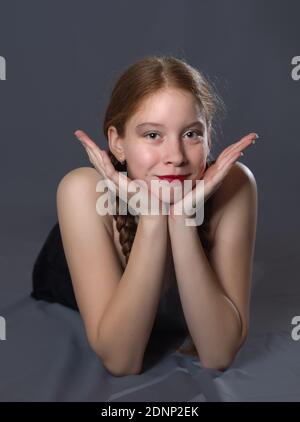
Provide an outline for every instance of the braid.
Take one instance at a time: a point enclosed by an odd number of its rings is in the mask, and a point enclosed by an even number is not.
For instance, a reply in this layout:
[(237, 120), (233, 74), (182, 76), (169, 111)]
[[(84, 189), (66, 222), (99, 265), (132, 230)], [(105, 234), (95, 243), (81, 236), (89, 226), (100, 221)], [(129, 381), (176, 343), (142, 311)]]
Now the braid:
[[(126, 260), (126, 264), (128, 263), (129, 257), (134, 240), (137, 228), (137, 224), (134, 216), (129, 213), (126, 215), (114, 215), (114, 219), (116, 220), (116, 226), (119, 233), (119, 239), (123, 254)], [(119, 197), (117, 197), (117, 213), (119, 209)]]
[[(135, 220), (135, 216), (128, 212), (128, 205), (126, 215), (119, 215), (120, 199), (117, 195), (116, 202), (116, 214), (112, 216), (116, 222), (116, 226), (119, 233), (119, 241), (121, 246), (122, 252), (125, 258), (127, 265), (134, 240), (137, 228), (137, 224)], [(117, 171), (126, 171), (126, 164), (121, 164), (111, 152), (109, 149), (108, 154), (114, 166)]]

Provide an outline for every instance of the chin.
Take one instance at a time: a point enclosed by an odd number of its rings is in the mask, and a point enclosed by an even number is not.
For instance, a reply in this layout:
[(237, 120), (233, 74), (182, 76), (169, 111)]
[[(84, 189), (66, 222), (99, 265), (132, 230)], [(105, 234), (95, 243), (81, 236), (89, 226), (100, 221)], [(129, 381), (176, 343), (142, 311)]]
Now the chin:
[(159, 197), (162, 201), (171, 205), (183, 199), (184, 195), (184, 191), (182, 186), (182, 191), (181, 189), (177, 189), (171, 188), (170, 191), (165, 193), (161, 191)]

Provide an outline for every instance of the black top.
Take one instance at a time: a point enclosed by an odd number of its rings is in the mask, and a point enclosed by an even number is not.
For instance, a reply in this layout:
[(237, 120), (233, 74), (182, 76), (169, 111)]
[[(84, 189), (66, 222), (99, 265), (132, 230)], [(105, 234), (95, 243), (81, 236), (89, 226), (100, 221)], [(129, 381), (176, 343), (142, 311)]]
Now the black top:
[(59, 224), (57, 221), (50, 231), (40, 251), (34, 264), (32, 274), (33, 290), (31, 295), (34, 299), (41, 300), (45, 300), (49, 302), (56, 302), (78, 311), (78, 306), (75, 297), (71, 278), (63, 247)]

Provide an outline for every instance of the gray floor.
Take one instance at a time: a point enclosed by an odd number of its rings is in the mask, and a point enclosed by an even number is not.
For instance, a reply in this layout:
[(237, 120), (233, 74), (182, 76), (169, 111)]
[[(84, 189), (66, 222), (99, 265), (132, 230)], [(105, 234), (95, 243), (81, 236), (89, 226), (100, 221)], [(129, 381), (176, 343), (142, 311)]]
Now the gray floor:
[[(5, 248), (1, 260), (2, 275), (1, 284), (0, 313), (6, 320), (6, 341), (0, 341), (0, 401), (7, 401), (204, 401), (300, 401), (300, 342), (291, 339), (291, 318), (300, 314), (300, 286), (297, 278), (298, 270), (298, 254), (278, 251), (269, 259), (255, 260), (252, 292), (250, 333), (246, 343), (237, 356), (232, 366), (224, 373), (203, 368), (198, 359), (175, 352), (169, 333), (154, 332), (148, 355), (150, 363), (142, 374), (119, 378), (111, 376), (102, 366), (100, 361), (89, 348), (79, 314), (60, 305), (30, 299), (32, 265), (47, 232), (37, 241), (22, 240), (9, 236), (2, 238)], [(176, 341), (181, 341), (180, 333)]]

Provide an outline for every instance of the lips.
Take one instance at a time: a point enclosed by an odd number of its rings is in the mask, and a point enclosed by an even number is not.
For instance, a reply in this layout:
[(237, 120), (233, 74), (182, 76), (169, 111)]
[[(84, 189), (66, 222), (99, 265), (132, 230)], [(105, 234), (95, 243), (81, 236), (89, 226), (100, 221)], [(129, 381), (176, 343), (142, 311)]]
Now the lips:
[(188, 175), (165, 175), (161, 176), (158, 176), (158, 178), (162, 180), (166, 180), (170, 182), (175, 181), (173, 180), (178, 180), (182, 182), (186, 179)]

